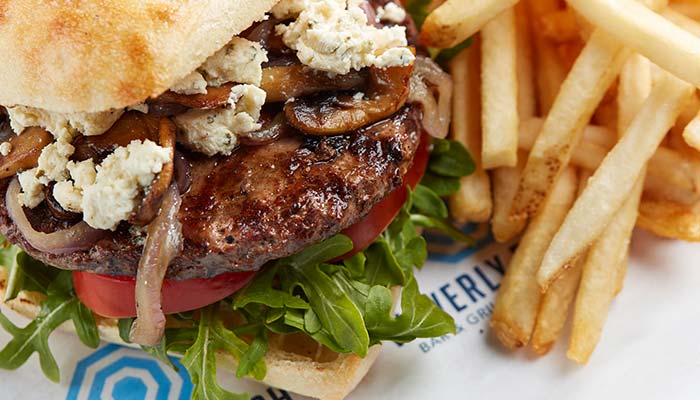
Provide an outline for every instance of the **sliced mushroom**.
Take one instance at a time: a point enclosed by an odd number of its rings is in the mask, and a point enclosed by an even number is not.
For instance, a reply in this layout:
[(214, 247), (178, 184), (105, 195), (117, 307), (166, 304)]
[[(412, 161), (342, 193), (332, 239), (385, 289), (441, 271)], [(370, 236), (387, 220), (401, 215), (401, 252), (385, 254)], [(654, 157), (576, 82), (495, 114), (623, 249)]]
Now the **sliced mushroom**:
[[(174, 114), (180, 113), (187, 110), (186, 108), (215, 109), (223, 106), (227, 104), (231, 90), (234, 85), (232, 82), (218, 87), (207, 87), (207, 93), (190, 95), (176, 93), (171, 91), (166, 92), (149, 103), (149, 106), (155, 107), (159, 110), (175, 110)], [(178, 108), (173, 106), (182, 106), (186, 109), (178, 112)]]
[(38, 159), (43, 149), (53, 141), (52, 135), (44, 129), (36, 127), (29, 127), (21, 135), (13, 136), (9, 141), (12, 147), (12, 151), (6, 156), (0, 156), (0, 180), (14, 175), (18, 172), (36, 167), (38, 164)]
[(353, 71), (348, 74), (332, 76), (325, 72), (314, 70), (300, 64), (270, 67), (263, 69), (263, 75), (261, 87), (267, 94), (266, 102), (283, 102), (293, 98), (297, 98), (311, 95), (322, 92), (344, 90), (362, 89), (366, 84), (369, 77), (366, 72)]
[(164, 195), (171, 183), (174, 175), (174, 157), (176, 138), (176, 128), (173, 122), (168, 118), (164, 117), (159, 120), (159, 145), (170, 150), (170, 162), (164, 165), (157, 177), (145, 193), (140, 206), (134, 214), (129, 218), (128, 222), (140, 226), (144, 226), (150, 223), (156, 216), (161, 205)]
[(78, 136), (72, 143), (75, 148), (74, 154), (72, 158), (77, 161), (81, 161), (92, 158), (97, 163), (118, 147), (123, 146), (127, 146), (131, 141), (136, 140), (142, 141), (148, 139), (155, 142), (159, 142), (159, 119), (136, 111), (132, 111), (124, 114), (108, 131), (101, 135), (95, 136)]
[(394, 67), (383, 69), (372, 67), (370, 71), (370, 80), (365, 97), (333, 93), (297, 99), (284, 105), (285, 115), (289, 124), (306, 133), (314, 135), (333, 135), (346, 133), (374, 123), (395, 113), (405, 104), (409, 94), (409, 82), (414, 65), (404, 67)]

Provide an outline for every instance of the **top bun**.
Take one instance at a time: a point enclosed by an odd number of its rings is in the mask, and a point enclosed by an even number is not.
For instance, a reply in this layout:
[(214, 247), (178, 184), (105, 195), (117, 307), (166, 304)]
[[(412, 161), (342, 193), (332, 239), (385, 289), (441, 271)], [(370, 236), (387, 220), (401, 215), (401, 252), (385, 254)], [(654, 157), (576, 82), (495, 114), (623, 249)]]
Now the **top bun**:
[(160, 94), (194, 70), (235, 36), (262, 18), (279, 0), (84, 0), (74, 1), (62, 0), (0, 0), (0, 53), (3, 59), (0, 63), (0, 104), (5, 106), (24, 105), (56, 112), (94, 112), (133, 105)]

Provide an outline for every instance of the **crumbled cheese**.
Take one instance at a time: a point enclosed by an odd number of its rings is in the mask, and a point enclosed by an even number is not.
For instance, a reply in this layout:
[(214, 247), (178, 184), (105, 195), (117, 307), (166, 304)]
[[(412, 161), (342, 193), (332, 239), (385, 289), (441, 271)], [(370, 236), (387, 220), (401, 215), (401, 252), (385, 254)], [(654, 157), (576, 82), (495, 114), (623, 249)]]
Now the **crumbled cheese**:
[(97, 167), (94, 183), (83, 188), (81, 205), (85, 222), (96, 229), (116, 229), (120, 221), (126, 220), (133, 212), (137, 206), (137, 199), (142, 190), (150, 185), (157, 174), (161, 172), (163, 165), (170, 161), (170, 151), (148, 140), (142, 142), (135, 140), (125, 147), (119, 147), (111, 154)]
[(262, 78), (262, 64), (268, 60), (267, 53), (260, 44), (243, 38), (234, 37), (225, 47), (213, 55), (199, 68), (174, 85), (170, 90), (177, 93), (189, 95), (207, 93), (206, 86), (218, 87), (225, 83), (232, 82), (243, 84), (251, 84), (260, 86)]
[(54, 185), (52, 194), (55, 200), (60, 204), (62, 208), (68, 211), (78, 213), (82, 212), (82, 208), (81, 203), (83, 198), (82, 191), (74, 186), (73, 182), (69, 181), (60, 181)]
[(259, 121), (261, 109), (265, 102), (266, 94), (262, 89), (252, 85), (236, 85), (232, 89), (226, 108), (211, 110), (191, 110), (174, 118), (176, 125), (180, 128), (178, 138), (180, 142), (190, 149), (212, 156), (216, 154), (230, 155), (238, 143), (238, 136), (260, 129)]
[(45, 147), (42, 151), (38, 159), (37, 177), (47, 185), (50, 181), (58, 181), (65, 180), (68, 176), (68, 172), (66, 168), (70, 157), (73, 153), (75, 149), (70, 143), (64, 140), (57, 140), (57, 141)]
[(275, 27), (286, 45), (297, 52), (297, 56), (302, 63), (316, 69), (344, 75), (353, 69), (358, 70), (371, 66), (382, 68), (410, 65), (416, 58), (407, 46), (406, 29), (400, 26), (378, 28), (368, 25), (367, 16), (360, 6), (363, 0), (307, 0), (306, 7), (295, 21), (288, 25), (279, 25)]
[(67, 210), (78, 213), (82, 213), (82, 209), (83, 189), (95, 183), (96, 175), (95, 165), (92, 158), (78, 163), (72, 161), (67, 164), (67, 169), (69, 170), (72, 181), (68, 180), (56, 183), (53, 189), (53, 196), (62, 207)]
[(281, 0), (278, 4), (274, 6), (270, 12), (274, 17), (281, 20), (295, 17), (303, 11), (306, 6), (306, 0)]
[(25, 207), (34, 208), (40, 204), (44, 199), (43, 184), (36, 176), (37, 168), (35, 168), (19, 173), (18, 178), (22, 191), (19, 195), (19, 203)]
[(202, 74), (197, 71), (194, 71), (188, 75), (175, 84), (170, 90), (176, 93), (187, 95), (202, 94), (207, 93), (207, 82), (202, 75)]
[(58, 139), (63, 139), (69, 141), (76, 135), (80, 133), (86, 136), (100, 135), (109, 129), (120, 117), (124, 111), (122, 110), (116, 110), (93, 113), (57, 113), (35, 108), (23, 106), (15, 106), (7, 109), (12, 129), (19, 135), (28, 127), (37, 126), (45, 129), (52, 134)]
[(365, 95), (365, 93), (363, 92), (357, 92), (357, 93), (353, 95), (353, 99), (358, 101), (364, 99)]
[(2, 142), (4, 143), (0, 144), (0, 155), (5, 156), (9, 155), (11, 153), (12, 149), (12, 144), (9, 142)]
[(391, 2), (382, 7), (378, 7), (376, 14), (376, 22), (389, 22), (393, 23), (398, 24), (402, 23), (406, 18), (406, 11), (395, 3)]

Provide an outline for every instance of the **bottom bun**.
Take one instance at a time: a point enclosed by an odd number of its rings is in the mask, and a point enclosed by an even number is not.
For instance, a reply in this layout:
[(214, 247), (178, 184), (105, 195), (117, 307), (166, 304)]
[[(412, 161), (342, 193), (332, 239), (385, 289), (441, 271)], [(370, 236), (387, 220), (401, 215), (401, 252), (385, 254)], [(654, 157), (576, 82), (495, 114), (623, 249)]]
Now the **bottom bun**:
[[(379, 354), (381, 346), (377, 345), (370, 348), (366, 358), (361, 358), (352, 354), (340, 354), (332, 351), (302, 333), (292, 335), (271, 335), (269, 341), (269, 350), (265, 358), (268, 373), (262, 382), (268, 385), (305, 396), (326, 400), (337, 400), (345, 398), (359, 383), (367, 373)], [(40, 309), (39, 305), (44, 296), (40, 293), (28, 292), (21, 292), (14, 300), (0, 303), (27, 318), (34, 319), (38, 314)], [(122, 341), (118, 333), (117, 320), (95, 316), (101, 338), (105, 341), (135, 347)], [(231, 371), (236, 371), (236, 361), (229, 353), (219, 352), (218, 357), (219, 367)], [(7, 285), (7, 272), (0, 267), (0, 299), (4, 298), (5, 289)], [(61, 326), (62, 330), (74, 332), (73, 324), (68, 322)]]

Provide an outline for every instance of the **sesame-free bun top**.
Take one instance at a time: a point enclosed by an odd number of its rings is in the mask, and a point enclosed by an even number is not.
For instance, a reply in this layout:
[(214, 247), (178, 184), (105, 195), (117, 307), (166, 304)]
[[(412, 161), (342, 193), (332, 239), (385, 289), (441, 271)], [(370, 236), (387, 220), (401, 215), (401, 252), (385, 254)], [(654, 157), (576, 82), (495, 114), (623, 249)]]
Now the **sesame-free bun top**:
[(193, 71), (232, 38), (262, 18), (279, 0), (1, 0), (0, 8), (0, 106), (26, 105), (57, 112), (94, 112), (133, 105), (164, 92), (176, 82)]

